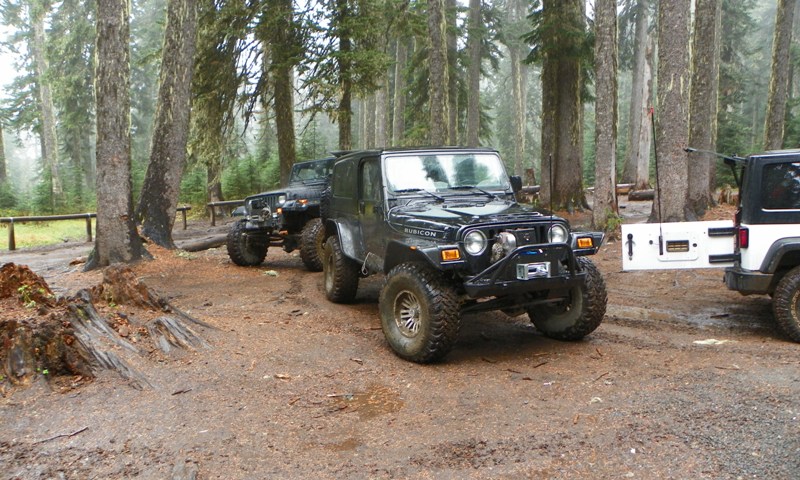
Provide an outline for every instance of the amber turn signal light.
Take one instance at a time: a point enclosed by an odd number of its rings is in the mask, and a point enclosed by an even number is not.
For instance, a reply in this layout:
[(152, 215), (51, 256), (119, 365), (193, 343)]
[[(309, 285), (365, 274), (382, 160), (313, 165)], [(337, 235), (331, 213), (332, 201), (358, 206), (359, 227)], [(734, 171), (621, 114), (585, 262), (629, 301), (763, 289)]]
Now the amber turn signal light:
[(458, 249), (450, 249), (446, 250), (442, 250), (441, 255), (442, 261), (454, 261), (460, 259), (460, 253)]
[(593, 245), (593, 241), (591, 237), (584, 237), (582, 238), (578, 238), (577, 240), (577, 244), (578, 248), (591, 248)]

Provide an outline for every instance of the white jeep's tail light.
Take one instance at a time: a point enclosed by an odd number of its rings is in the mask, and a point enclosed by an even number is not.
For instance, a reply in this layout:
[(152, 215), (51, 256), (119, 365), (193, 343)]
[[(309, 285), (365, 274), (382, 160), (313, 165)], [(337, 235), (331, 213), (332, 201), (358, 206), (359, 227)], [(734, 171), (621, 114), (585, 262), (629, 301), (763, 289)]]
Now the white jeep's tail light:
[(749, 244), (749, 230), (747, 227), (743, 227), (739, 226), (738, 229), (738, 242), (739, 248), (748, 248)]

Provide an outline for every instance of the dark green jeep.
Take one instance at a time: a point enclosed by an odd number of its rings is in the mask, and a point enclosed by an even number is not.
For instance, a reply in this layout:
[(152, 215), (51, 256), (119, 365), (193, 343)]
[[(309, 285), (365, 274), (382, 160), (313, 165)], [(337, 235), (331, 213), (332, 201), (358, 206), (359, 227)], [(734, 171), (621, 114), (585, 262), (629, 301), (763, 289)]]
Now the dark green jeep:
[(335, 157), (324, 159), (297, 163), (293, 165), (288, 185), (278, 190), (263, 192), (246, 198), (244, 204), (244, 219), (234, 223), (227, 236), (227, 249), (229, 256), (234, 263), (241, 266), (255, 266), (263, 263), (269, 246), (282, 247), (287, 253), (299, 248), (301, 259), (306, 267), (313, 272), (322, 270), (320, 255), (324, 238), (320, 214), (320, 198), (327, 185)]
[(355, 297), (360, 277), (382, 272), (387, 275), (379, 300), (382, 327), (389, 344), (400, 357), (417, 362), (431, 362), (444, 356), (456, 342), (462, 312), (501, 310), (511, 316), (527, 313), (538, 329), (552, 338), (578, 340), (596, 329), (604, 317), (607, 298), (603, 278), (587, 256), (596, 253), (604, 237), (601, 233), (574, 233), (564, 219), (517, 204), (513, 193), (521, 187), (520, 177), (509, 177), (495, 149), (434, 148), (422, 149), (359, 151), (343, 156), (334, 164), (331, 190), (324, 200), (323, 217), (326, 239), (323, 254), (324, 286), (327, 297), (334, 302), (349, 302)]

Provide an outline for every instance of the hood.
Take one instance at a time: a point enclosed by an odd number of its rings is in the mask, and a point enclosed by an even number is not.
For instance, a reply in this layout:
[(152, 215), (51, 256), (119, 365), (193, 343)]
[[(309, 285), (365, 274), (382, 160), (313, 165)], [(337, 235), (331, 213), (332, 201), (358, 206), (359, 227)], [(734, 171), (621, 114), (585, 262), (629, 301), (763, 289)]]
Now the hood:
[(473, 199), (468, 201), (453, 199), (448, 199), (442, 203), (433, 200), (416, 202), (392, 208), (389, 213), (389, 222), (393, 228), (405, 234), (409, 234), (432, 238), (446, 238), (448, 230), (454, 233), (461, 227), (467, 225), (478, 225), (484, 223), (522, 223), (549, 220), (550, 217), (514, 202), (503, 200), (490, 200), (477, 202)]

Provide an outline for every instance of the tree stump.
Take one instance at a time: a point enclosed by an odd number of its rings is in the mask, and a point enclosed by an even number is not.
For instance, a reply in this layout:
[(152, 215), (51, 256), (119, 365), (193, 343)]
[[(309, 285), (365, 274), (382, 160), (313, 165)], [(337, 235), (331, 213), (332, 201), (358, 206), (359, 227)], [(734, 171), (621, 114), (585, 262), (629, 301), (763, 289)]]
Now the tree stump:
[[(93, 378), (99, 370), (115, 370), (135, 388), (150, 386), (146, 378), (134, 369), (126, 359), (145, 358), (140, 352), (150, 350), (136, 345), (146, 341), (168, 354), (178, 349), (198, 350), (210, 348), (209, 344), (186, 323), (209, 329), (215, 328), (181, 311), (141, 282), (127, 266), (111, 266), (104, 270), (102, 284), (80, 291), (70, 298), (56, 298), (46, 281), (26, 267), (9, 263), (0, 267), (0, 379), (0, 385), (7, 381), (15, 385), (27, 385), (39, 374), (50, 378), (65, 375)], [(127, 311), (136, 313), (122, 313), (121, 306)]]

